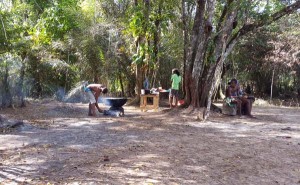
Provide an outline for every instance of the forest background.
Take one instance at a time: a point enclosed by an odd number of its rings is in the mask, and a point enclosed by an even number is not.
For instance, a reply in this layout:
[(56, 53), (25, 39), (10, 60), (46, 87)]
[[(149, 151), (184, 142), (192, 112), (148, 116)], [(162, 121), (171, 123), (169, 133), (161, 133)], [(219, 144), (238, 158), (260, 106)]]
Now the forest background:
[(149, 78), (151, 87), (161, 86), (165, 89), (170, 88), (170, 77), (172, 68), (179, 68), (184, 78), (181, 90), (181, 98), (185, 98), (186, 106), (210, 108), (211, 99), (222, 97), (222, 92), (231, 78), (237, 78), (244, 88), (248, 87), (256, 97), (268, 99), (272, 98), (287, 99), (298, 102), (300, 91), (300, 2), (291, 0), (237, 0), (118, 0), (1, 0), (0, 5), (0, 21), (1, 25), (0, 34), (0, 103), (2, 107), (9, 107), (15, 105), (25, 106), (25, 98), (40, 98), (53, 97), (62, 101), (67, 93), (83, 81), (106, 84), (112, 96), (138, 97), (145, 77)]

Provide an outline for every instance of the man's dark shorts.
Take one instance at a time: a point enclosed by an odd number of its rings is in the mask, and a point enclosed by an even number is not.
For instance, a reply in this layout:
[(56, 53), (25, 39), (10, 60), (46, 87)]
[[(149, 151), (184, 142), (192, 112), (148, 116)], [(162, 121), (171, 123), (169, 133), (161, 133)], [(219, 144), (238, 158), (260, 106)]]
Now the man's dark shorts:
[(168, 96), (173, 97), (174, 97), (178, 98), (179, 94), (179, 90), (171, 89), (170, 95)]

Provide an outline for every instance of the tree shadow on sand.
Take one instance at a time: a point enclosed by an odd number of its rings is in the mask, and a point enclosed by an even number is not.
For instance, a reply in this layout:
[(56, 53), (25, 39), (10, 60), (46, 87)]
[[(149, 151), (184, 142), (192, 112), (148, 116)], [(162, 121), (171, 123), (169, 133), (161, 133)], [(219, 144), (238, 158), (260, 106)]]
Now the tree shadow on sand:
[[(3, 156), (10, 156), (11, 160), (3, 157), (3, 162), (0, 166), (0, 180), (10, 180), (14, 178), (17, 183), (27, 178), (29, 184), (35, 184), (48, 182), (55, 183), (75, 183), (122, 184), (126, 183), (189, 184), (268, 184), (276, 182), (296, 183), (299, 177), (295, 170), (299, 168), (298, 158), (300, 150), (295, 150), (300, 139), (296, 137), (298, 130), (293, 131), (295, 136), (289, 140), (275, 137), (282, 132), (278, 127), (283, 126), (280, 122), (274, 123), (248, 119), (233, 119), (220, 116), (204, 122), (194, 122), (192, 118), (182, 117), (180, 109), (160, 113), (150, 112), (142, 113), (128, 109), (128, 115), (122, 118), (104, 117), (91, 118), (78, 116), (74, 118), (70, 116), (52, 118), (55, 123), (48, 129), (35, 128), (31, 130), (11, 133), (0, 137), (2, 141), (10, 142), (14, 139), (21, 138), (26, 145), (3, 150)], [(25, 168), (29, 171), (23, 171), (19, 174), (8, 169)], [(266, 127), (267, 123), (271, 127)], [(21, 156), (17, 153), (21, 151)]]

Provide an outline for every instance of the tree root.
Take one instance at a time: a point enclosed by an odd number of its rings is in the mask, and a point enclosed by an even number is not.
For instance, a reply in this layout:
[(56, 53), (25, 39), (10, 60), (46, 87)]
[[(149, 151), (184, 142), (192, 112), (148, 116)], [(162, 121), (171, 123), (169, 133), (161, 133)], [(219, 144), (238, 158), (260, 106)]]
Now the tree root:
[[(205, 120), (209, 117), (209, 113), (211, 112), (205, 112), (208, 110), (204, 107), (200, 108), (196, 108), (192, 106), (189, 106), (189, 107), (183, 110), (182, 113), (183, 114), (193, 117), (197, 120), (201, 121)], [(215, 105), (216, 104), (211, 104), (211, 111), (218, 113), (222, 113), (222, 109)]]

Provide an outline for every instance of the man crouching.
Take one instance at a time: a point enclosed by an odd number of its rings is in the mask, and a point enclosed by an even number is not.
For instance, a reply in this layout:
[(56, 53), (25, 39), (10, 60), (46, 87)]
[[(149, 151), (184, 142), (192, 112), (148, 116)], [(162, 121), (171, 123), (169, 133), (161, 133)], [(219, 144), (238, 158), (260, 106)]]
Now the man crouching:
[(85, 87), (85, 91), (87, 94), (88, 98), (90, 102), (89, 103), (89, 111), (88, 116), (96, 116), (96, 112), (95, 109), (96, 107), (101, 114), (104, 111), (100, 109), (98, 105), (98, 99), (100, 95), (100, 93), (106, 94), (108, 91), (108, 90), (104, 85), (100, 84), (89, 84), (89, 85)]

